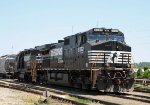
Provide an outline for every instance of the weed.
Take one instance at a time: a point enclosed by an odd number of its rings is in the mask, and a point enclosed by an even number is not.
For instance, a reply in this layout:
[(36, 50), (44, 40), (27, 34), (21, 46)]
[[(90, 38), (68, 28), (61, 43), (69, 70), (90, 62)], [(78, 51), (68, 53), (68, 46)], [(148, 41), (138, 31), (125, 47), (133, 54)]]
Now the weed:
[(91, 103), (93, 102), (89, 99), (83, 99), (76, 97), (72, 96), (68, 96), (69, 98), (76, 101), (80, 103), (86, 104), (87, 103)]

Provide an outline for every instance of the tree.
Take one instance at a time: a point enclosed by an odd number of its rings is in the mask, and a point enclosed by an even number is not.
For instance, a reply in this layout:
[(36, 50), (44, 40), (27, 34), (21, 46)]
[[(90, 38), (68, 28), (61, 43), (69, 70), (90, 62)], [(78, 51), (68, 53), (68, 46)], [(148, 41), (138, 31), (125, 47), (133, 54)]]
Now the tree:
[(143, 73), (142, 69), (138, 69), (137, 73), (137, 77), (140, 78), (142, 78), (144, 73)]
[(150, 78), (150, 71), (149, 70), (145, 70), (143, 76), (143, 78)]
[(144, 71), (148, 70), (148, 67), (146, 65), (144, 68)]

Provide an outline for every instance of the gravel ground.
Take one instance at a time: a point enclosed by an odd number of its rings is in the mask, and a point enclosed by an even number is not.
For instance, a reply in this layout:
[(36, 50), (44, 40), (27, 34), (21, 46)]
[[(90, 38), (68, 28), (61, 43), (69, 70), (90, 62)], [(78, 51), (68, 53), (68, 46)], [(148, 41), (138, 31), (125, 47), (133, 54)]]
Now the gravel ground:
[(39, 104), (38, 101), (39, 100), (41, 99), (42, 101), (43, 99), (44, 98), (39, 95), (36, 95), (34, 94), (21, 91), (17, 90), (10, 89), (6, 88), (0, 87), (0, 105), (2, 105), (70, 105), (65, 103), (59, 102), (58, 101), (51, 99), (50, 101), (49, 99), (49, 104), (41, 104), (41, 103)]
[(0, 105), (34, 105), (34, 102), (39, 101), (37, 100), (41, 97), (40, 96), (28, 93), (22, 92), (17, 90), (7, 89), (9, 88), (4, 88), (0, 87), (0, 94), (1, 92), (0, 97)]
[(122, 105), (150, 105), (150, 93), (133, 92), (130, 92), (129, 95), (92, 95), (94, 96), (89, 95), (85, 94), (87, 95), (80, 95), (82, 96), (89, 97), (101, 100), (104, 102), (101, 102), (107, 104)]
[[(103, 104), (112, 105), (110, 104), (117, 105), (149, 105), (150, 103), (150, 93), (134, 92), (130, 92), (125, 95), (120, 95), (106, 94), (102, 93), (94, 94), (88, 93), (88, 91), (83, 92), (77, 91), (79, 90), (74, 91), (69, 89), (65, 90), (66, 89), (59, 89), (59, 88), (55, 90), (58, 90), (63, 91), (68, 93), (72, 93), (78, 95), (90, 98), (92, 98), (96, 99), (101, 100), (98, 104), (95, 105)], [(27, 93), (23, 92), (17, 90), (17, 92), (14, 92), (14, 90), (2, 90), (2, 92), (0, 87), (0, 93), (3, 93), (2, 95), (0, 94), (0, 105), (33, 105), (33, 103), (28, 103), (25, 101), (30, 99), (25, 99), (23, 98), (24, 99), (20, 98), (23, 97), (28, 96)], [(49, 105), (64, 105), (66, 104), (61, 104), (61, 102), (59, 102), (55, 100), (50, 102), (54, 103)], [(7, 100), (7, 99), (11, 100), (13, 96), (13, 98), (14, 100), (17, 96), (18, 93), (19, 95), (21, 92), (21, 96), (18, 95), (19, 99), (18, 97), (17, 100), (13, 101), (9, 101), (7, 102)], [(35, 99), (39, 99), (41, 97), (36, 95), (37, 98)], [(9, 103), (11, 103), (14, 102), (17, 104), (9, 104)], [(2, 104), (4, 103), (6, 102), (8, 103), (8, 104)], [(12, 93), (16, 94), (16, 95), (14, 95)], [(11, 94), (13, 95), (10, 95), (9, 97), (9, 94)], [(6, 98), (2, 98), (5, 96)], [(90, 104), (93, 105), (93, 103)], [(5, 93), (3, 92), (6, 91)], [(19, 103), (21, 102), (22, 104)], [(27, 95), (24, 95), (25, 94)], [(4, 102), (3, 101), (4, 99)]]

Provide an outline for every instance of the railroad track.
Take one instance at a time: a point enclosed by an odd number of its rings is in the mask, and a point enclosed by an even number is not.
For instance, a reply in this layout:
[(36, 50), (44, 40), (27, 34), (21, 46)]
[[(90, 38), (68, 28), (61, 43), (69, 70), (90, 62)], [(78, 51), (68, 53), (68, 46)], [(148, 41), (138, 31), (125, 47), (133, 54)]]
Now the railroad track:
[(65, 96), (70, 95), (64, 92), (56, 91), (53, 89), (45, 88), (47, 87), (35, 86), (30, 84), (24, 83), (15, 82), (11, 81), (0, 80), (0, 86), (3, 87), (8, 88), (15, 89), (27, 92), (30, 92), (36, 94), (42, 95), (44, 91), (49, 91), (50, 93), (50, 98), (58, 100), (61, 100), (62, 102), (69, 103), (75, 105), (87, 105), (89, 104), (79, 102), (75, 100), (68, 98)]
[(135, 83), (134, 86), (135, 84), (134, 88), (135, 86), (134, 91), (143, 92), (150, 93), (150, 79), (135, 79)]
[[(45, 90), (49, 91), (51, 93), (51, 97), (55, 99), (62, 100), (66, 102), (71, 103), (77, 105), (86, 105), (96, 103), (98, 103), (106, 105), (117, 105), (124, 104), (125, 102), (122, 101), (130, 100), (131, 103), (132, 104), (134, 105), (133, 103), (141, 104), (141, 102), (146, 104), (149, 103), (150, 103), (150, 94), (146, 93), (144, 93), (148, 95), (143, 95), (143, 93), (133, 94), (128, 93), (122, 94), (107, 93), (103, 93), (96, 91), (90, 91), (90, 92), (86, 90), (72, 89), (71, 91), (71, 88), (61, 87), (61, 89), (57, 87), (49, 86), (36, 85), (24, 83), (17, 82), (4, 80), (1, 80), (0, 82), (0, 86), (3, 86), (9, 88), (17, 89), (21, 90), (38, 94), (42, 94)], [(86, 103), (83, 103), (79, 102), (73, 98), (84, 99), (82, 100), (87, 100), (90, 102)], [(117, 102), (113, 100), (118, 100), (121, 102)], [(72, 98), (68, 98), (68, 96), (70, 97), (74, 97)], [(127, 104), (131, 104), (130, 103), (127, 103)], [(124, 103), (119, 103), (122, 102)], [(106, 100), (105, 98), (106, 96)]]
[[(0, 80), (0, 86), (8, 88), (16, 89), (19, 90), (29, 92), (36, 94), (43, 95), (41, 94), (45, 91), (49, 91), (51, 95), (49, 96), (53, 99), (55, 99), (63, 101), (68, 103), (72, 103), (74, 105), (88, 105), (92, 103), (97, 103), (97, 104), (99, 103), (109, 105), (113, 103), (109, 102), (106, 102), (102, 100), (94, 99), (81, 96), (80, 96), (73, 94), (72, 94), (65, 92), (50, 88), (39, 85), (37, 86), (36, 84), (36, 86), (32, 84), (23, 83), (11, 81), (5, 80)], [(75, 100), (78, 99), (82, 99), (86, 101), (88, 101), (88, 103), (84, 102), (86, 103), (79, 102)], [(68, 96), (72, 98), (72, 99), (65, 97)], [(118, 104), (113, 104), (116, 105)]]

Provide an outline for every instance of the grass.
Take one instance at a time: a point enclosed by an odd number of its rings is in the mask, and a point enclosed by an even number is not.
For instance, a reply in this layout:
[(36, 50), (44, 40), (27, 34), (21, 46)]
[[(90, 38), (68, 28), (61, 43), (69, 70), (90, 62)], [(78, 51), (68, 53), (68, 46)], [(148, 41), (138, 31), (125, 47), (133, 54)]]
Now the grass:
[(20, 97), (20, 99), (29, 104), (33, 104), (34, 105), (34, 103), (38, 103), (38, 99), (39, 98), (35, 97), (29, 95), (25, 95), (22, 97)]
[(138, 88), (150, 88), (150, 85), (137, 84), (134, 84), (134, 87), (136, 88), (140, 87)]
[(26, 98), (28, 97), (24, 98), (23, 97), (23, 101), (24, 101), (28, 103), (33, 103), (37, 102), (37, 101), (31, 98)]
[(72, 96), (68, 96), (68, 98), (69, 98), (76, 101), (80, 103), (87, 104), (88, 103), (92, 103), (92, 101), (88, 99), (83, 99)]

